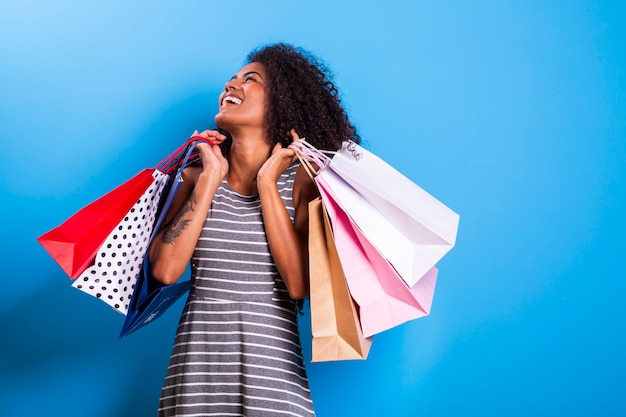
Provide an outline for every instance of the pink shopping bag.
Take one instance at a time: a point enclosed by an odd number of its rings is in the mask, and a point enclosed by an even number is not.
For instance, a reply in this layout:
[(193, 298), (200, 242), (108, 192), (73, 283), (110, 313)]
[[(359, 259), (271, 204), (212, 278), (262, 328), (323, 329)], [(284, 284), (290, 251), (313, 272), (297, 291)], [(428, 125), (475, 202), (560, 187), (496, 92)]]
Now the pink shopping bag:
[(321, 176), (315, 178), (325, 207), (330, 218), (337, 251), (342, 265), (351, 295), (359, 306), (362, 330), (365, 338), (412, 320), (429, 315), (437, 277), (437, 268), (433, 267), (412, 287), (408, 286), (393, 267), (368, 240), (337, 201)]

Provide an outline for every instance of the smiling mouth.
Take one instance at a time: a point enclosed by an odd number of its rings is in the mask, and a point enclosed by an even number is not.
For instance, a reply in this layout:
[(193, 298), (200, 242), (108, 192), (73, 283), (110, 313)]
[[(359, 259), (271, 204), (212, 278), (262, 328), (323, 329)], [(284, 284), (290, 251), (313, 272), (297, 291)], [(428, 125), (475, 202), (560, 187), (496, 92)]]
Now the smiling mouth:
[(225, 96), (222, 101), (222, 105), (225, 105), (229, 103), (231, 104), (238, 105), (242, 103), (242, 101), (240, 98), (233, 96)]

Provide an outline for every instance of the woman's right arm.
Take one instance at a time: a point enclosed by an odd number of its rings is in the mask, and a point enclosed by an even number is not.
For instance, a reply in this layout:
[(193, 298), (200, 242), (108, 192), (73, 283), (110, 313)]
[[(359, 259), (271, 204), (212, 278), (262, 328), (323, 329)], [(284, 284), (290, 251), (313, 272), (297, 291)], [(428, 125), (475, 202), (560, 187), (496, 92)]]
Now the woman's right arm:
[(202, 159), (202, 167), (188, 167), (183, 172), (183, 181), (178, 192), (167, 217), (166, 222), (153, 241), (149, 249), (149, 258), (153, 277), (158, 281), (167, 285), (175, 283), (183, 274), (192, 256), (203, 227), (207, 214), (216, 191), (227, 171), (228, 165), (217, 145), (211, 146), (203, 142), (197, 146)]

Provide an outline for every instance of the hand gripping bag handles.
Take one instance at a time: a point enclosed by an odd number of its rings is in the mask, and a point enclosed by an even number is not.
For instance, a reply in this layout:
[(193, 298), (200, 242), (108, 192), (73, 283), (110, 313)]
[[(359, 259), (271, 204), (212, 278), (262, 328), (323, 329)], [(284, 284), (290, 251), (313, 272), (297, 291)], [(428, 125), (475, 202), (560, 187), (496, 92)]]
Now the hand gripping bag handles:
[[(455, 245), (459, 219), (458, 215), (381, 159), (354, 142), (348, 141), (344, 142), (342, 148), (331, 157), (313, 147), (305, 141), (299, 141), (293, 145), (306, 157), (315, 162), (321, 167), (318, 176), (324, 179), (330, 188), (334, 190), (340, 189), (339, 179), (352, 188), (369, 204), (365, 207), (358, 199), (353, 198), (355, 193), (334, 192), (338, 202), (349, 214), (362, 233), (391, 264), (408, 286), (412, 287)], [(380, 213), (376, 217), (376, 221), (371, 221), (375, 212)]]
[[(174, 303), (189, 290), (191, 281), (187, 280), (169, 285), (161, 284), (152, 277), (149, 260), (147, 253), (143, 258), (141, 269), (138, 274), (136, 283), (119, 337), (122, 338), (148, 324), (160, 316)], [(196, 143), (196, 142), (190, 144), (183, 161), (176, 173), (169, 191), (164, 199), (162, 207), (150, 238), (150, 244), (161, 228), (178, 190), (183, 181), (182, 176), (183, 170), (188, 164)], [(205, 142), (204, 138), (199, 138)]]

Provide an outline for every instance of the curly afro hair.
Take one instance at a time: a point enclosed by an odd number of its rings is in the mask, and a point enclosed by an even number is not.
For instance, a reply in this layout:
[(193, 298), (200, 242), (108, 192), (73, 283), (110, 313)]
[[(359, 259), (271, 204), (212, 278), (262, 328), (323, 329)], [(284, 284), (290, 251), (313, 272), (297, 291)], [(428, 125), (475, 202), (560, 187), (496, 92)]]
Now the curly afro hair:
[[(310, 53), (300, 48), (284, 43), (277, 43), (264, 46), (252, 51), (247, 58), (247, 63), (257, 62), (264, 65), (267, 75), (268, 96), (267, 101), (266, 122), (267, 136), (274, 144), (279, 142), (286, 147), (292, 142), (288, 132), (293, 129), (315, 147), (324, 150), (340, 150), (343, 140), (351, 140), (360, 143), (360, 138), (355, 128), (351, 123), (338, 97), (339, 93), (332, 80), (332, 74), (326, 65)], [(231, 143), (225, 143), (226, 152)]]

